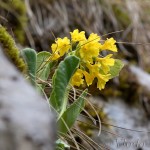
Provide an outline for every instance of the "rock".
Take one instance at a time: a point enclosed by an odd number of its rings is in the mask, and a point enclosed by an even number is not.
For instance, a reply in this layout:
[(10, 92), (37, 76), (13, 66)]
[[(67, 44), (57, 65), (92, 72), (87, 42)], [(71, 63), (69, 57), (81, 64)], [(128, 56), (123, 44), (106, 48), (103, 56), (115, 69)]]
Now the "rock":
[(130, 65), (129, 68), (132, 74), (135, 76), (136, 80), (141, 87), (148, 92), (150, 92), (150, 74), (149, 74), (140, 68), (136, 66), (132, 65)]
[(30, 84), (25, 81), (25, 80), (11, 63), (7, 59), (4, 55), (1, 46), (0, 48), (0, 150), (54, 150), (54, 143), (56, 139), (56, 124), (54, 119), (54, 115), (49, 106), (48, 102), (41, 97)]

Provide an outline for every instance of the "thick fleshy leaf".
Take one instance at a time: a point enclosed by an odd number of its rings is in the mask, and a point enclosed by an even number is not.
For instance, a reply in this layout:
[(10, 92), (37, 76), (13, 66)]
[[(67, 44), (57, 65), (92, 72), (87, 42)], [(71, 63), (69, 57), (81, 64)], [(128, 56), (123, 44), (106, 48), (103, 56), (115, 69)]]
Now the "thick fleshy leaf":
[(36, 65), (37, 55), (35, 50), (30, 48), (27, 48), (23, 49), (21, 53), (26, 62), (28, 67), (28, 71), (31, 81), (32, 84), (35, 85), (36, 73)]
[(115, 63), (114, 66), (110, 67), (110, 70), (111, 78), (113, 78), (119, 75), (119, 73), (123, 67), (124, 65), (122, 61), (117, 59), (115, 59)]
[(40, 51), (37, 55), (37, 61), (36, 65), (37, 65), (36, 73), (37, 77), (45, 81), (45, 79), (46, 81), (50, 73), (50, 70), (52, 66), (52, 62), (48, 60), (50, 58), (51, 54), (49, 52), (43, 51), (41, 53)]
[(60, 63), (53, 76), (53, 85), (52, 83), (53, 88), (50, 97), (50, 103), (53, 108), (60, 114), (61, 114), (65, 111), (68, 99), (68, 86), (71, 78), (75, 72), (79, 64), (79, 58), (75, 56), (69, 56), (65, 58), (64, 61), (60, 62)]
[(72, 127), (80, 113), (83, 110), (85, 102), (85, 98), (87, 94), (87, 90), (86, 89), (74, 103), (70, 105), (70, 107), (66, 110), (58, 121), (58, 129), (60, 133), (64, 133), (65, 134), (68, 130), (69, 129)]

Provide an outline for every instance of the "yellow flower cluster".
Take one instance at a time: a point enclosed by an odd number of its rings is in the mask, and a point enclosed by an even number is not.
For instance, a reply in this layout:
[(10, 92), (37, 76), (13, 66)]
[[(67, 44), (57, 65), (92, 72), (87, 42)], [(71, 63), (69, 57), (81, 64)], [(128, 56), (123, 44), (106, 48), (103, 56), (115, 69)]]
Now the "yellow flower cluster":
[[(83, 84), (84, 84), (84, 79), (88, 86), (92, 84), (94, 79), (97, 78), (98, 82), (97, 81), (97, 86), (100, 90), (104, 88), (106, 83), (110, 78), (111, 74), (109, 73), (110, 69), (110, 67), (114, 65), (115, 61), (112, 57), (112, 53), (104, 57), (100, 57), (100, 52), (104, 50), (108, 50), (110, 51), (117, 52), (116, 41), (112, 38), (107, 39), (104, 43), (100, 43), (100, 38), (97, 34), (91, 33), (89, 37), (87, 39), (84, 31), (79, 32), (78, 28), (72, 32), (70, 32), (71, 36), (71, 40), (70, 40), (66, 37), (62, 39), (60, 38), (57, 39), (55, 44), (52, 44), (51, 49), (52, 47), (53, 56), (53, 60), (55, 60), (62, 56), (70, 51), (75, 51), (74, 55), (75, 55), (80, 58), (80, 63), (79, 67), (75, 73), (72, 78), (71, 83), (74, 86), (79, 86)], [(75, 48), (73, 50), (73, 48), (75, 44)]]

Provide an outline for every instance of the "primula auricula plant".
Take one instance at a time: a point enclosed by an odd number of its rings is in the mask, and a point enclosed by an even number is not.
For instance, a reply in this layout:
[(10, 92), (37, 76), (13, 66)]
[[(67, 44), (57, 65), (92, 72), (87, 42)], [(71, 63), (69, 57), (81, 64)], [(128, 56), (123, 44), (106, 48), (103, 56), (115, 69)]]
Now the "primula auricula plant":
[[(112, 52), (117, 52), (116, 41), (112, 38), (107, 39), (101, 43), (101, 38), (97, 34), (91, 33), (87, 39), (84, 31), (79, 32), (79, 30), (77, 29), (70, 33), (70, 39), (66, 37), (62, 38), (57, 38), (54, 44), (51, 45), (51, 49), (52, 53), (44, 51), (37, 53), (34, 49), (27, 48), (22, 51), (23, 56), (27, 64), (28, 68), (28, 74), (31, 82), (39, 91), (44, 93), (48, 97), (50, 106), (56, 111), (58, 116), (57, 120), (58, 126), (58, 131), (59, 135), (63, 135), (69, 132), (82, 110), (84, 111), (84, 106), (85, 98), (87, 94), (87, 90), (84, 90), (79, 97), (74, 96), (74, 101), (71, 105), (68, 100), (69, 98), (69, 93), (72, 87), (78, 87), (85, 83), (88, 86), (92, 84), (95, 78), (97, 81), (97, 87), (99, 90), (104, 89), (106, 82), (112, 78), (118, 75), (123, 66), (123, 64), (120, 60), (112, 58), (113, 54), (109, 54), (105, 56), (102, 56), (102, 51), (106, 50)], [(49, 93), (45, 92), (48, 85), (51, 89)], [(56, 143), (62, 145), (59, 139)], [(50, 76), (54, 71), (51, 82)], [(54, 66), (56, 66), (54, 70)]]

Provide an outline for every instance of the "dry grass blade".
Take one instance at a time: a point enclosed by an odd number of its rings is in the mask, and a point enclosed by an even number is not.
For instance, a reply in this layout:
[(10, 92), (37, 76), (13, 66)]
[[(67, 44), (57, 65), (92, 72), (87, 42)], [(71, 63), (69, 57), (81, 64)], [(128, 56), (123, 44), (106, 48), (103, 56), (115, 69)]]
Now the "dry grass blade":
[(101, 131), (101, 120), (96, 110), (90, 101), (87, 101), (91, 107), (94, 111), (98, 119), (99, 130), (98, 135), (100, 135)]
[(108, 148), (102, 145), (100, 145), (98, 144), (89, 137), (84, 133), (81, 131), (75, 128), (73, 130), (75, 131), (72, 131), (76, 134), (77, 134), (81, 137), (85, 139), (92, 147), (94, 146), (95, 147), (96, 146), (101, 149), (104, 150), (110, 150)]
[[(125, 138), (117, 134), (104, 129), (100, 129), (103, 131), (112, 135), (116, 137), (124, 138), (125, 140)], [(77, 120), (77, 121), (87, 125), (96, 129), (99, 129), (97, 126), (90, 124), (86, 122), (80, 121), (82, 120)]]
[[(119, 128), (125, 130), (136, 132), (150, 133), (150, 131), (145, 131), (133, 129), (126, 128), (114, 125), (113, 124), (101, 121), (101, 125), (102, 124), (110, 126), (117, 128)], [(89, 119), (88, 116), (82, 115), (81, 113), (82, 116)], [(96, 122), (99, 122), (97, 119)]]

